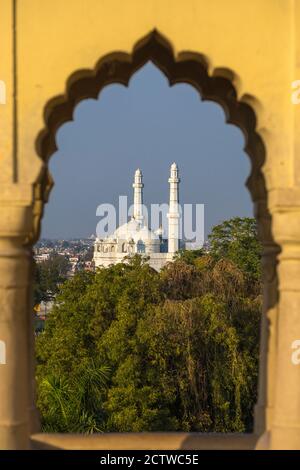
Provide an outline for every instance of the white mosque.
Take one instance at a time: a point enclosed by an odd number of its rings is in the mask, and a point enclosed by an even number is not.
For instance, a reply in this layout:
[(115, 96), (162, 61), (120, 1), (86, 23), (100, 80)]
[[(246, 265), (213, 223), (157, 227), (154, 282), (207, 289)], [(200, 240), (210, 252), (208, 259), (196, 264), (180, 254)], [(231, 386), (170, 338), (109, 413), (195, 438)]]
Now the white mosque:
[(181, 248), (185, 248), (183, 241), (179, 239), (181, 218), (179, 207), (179, 184), (180, 182), (177, 164), (173, 163), (170, 169), (170, 177), (168, 181), (170, 185), (170, 197), (168, 215), (168, 239), (163, 237), (163, 231), (161, 228), (155, 231), (151, 230), (147, 225), (143, 212), (143, 176), (141, 170), (137, 169), (135, 173), (133, 186), (134, 190), (134, 194), (133, 215), (129, 221), (116, 229), (114, 233), (103, 239), (96, 238), (94, 246), (94, 254), (93, 259), (96, 268), (100, 266), (106, 267), (121, 262), (124, 258), (135, 254), (139, 254), (148, 258), (148, 262), (152, 268), (158, 271), (168, 262), (172, 261), (176, 252)]

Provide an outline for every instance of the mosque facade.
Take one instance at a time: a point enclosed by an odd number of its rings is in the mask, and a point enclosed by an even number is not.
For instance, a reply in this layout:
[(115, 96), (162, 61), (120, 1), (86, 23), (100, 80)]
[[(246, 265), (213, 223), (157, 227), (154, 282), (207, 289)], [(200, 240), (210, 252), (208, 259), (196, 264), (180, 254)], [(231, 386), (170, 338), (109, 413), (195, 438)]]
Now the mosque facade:
[(96, 238), (94, 246), (94, 253), (93, 260), (96, 268), (100, 266), (106, 267), (123, 261), (125, 257), (127, 258), (136, 254), (147, 257), (149, 265), (153, 268), (158, 271), (167, 263), (172, 261), (177, 251), (185, 247), (184, 243), (180, 238), (180, 230), (181, 218), (179, 202), (179, 186), (180, 180), (178, 167), (176, 163), (172, 163), (170, 170), (170, 176), (168, 180), (170, 187), (169, 208), (167, 216), (168, 220), (168, 235), (165, 239), (164, 233), (161, 227), (155, 231), (148, 227), (143, 208), (143, 176), (141, 170), (137, 169), (134, 176), (133, 188), (134, 192), (133, 214), (130, 220), (116, 229), (113, 233), (105, 238)]

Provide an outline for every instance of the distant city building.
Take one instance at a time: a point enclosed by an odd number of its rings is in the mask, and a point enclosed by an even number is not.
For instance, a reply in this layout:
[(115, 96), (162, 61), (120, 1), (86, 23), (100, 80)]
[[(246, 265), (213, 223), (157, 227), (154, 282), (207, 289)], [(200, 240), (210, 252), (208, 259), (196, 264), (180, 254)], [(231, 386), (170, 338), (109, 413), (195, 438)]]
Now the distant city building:
[(85, 261), (84, 264), (84, 270), (87, 271), (93, 271), (94, 269), (94, 265), (93, 261)]
[(34, 311), (35, 311), (37, 316), (42, 319), (43, 319), (44, 321), (51, 311), (54, 305), (54, 301), (52, 300), (48, 300), (50, 301), (41, 301), (41, 303), (34, 306)]
[(100, 266), (106, 267), (121, 262), (125, 257), (137, 254), (143, 255), (149, 258), (149, 265), (158, 271), (168, 262), (172, 261), (176, 252), (186, 245), (179, 239), (180, 229), (179, 188), (180, 179), (177, 164), (173, 163), (170, 169), (170, 176), (169, 180), (170, 188), (170, 196), (168, 218), (168, 239), (163, 238), (163, 232), (161, 228), (155, 231), (151, 230), (146, 224), (145, 218), (143, 212), (143, 176), (141, 170), (137, 169), (135, 173), (133, 186), (134, 190), (134, 205), (132, 218), (126, 223), (117, 228), (114, 233), (104, 239), (96, 238), (94, 245), (94, 253), (93, 260), (96, 268)]
[(50, 254), (48, 253), (44, 253), (42, 254), (38, 254), (34, 255), (34, 258), (37, 263), (40, 263), (46, 261), (50, 258)]

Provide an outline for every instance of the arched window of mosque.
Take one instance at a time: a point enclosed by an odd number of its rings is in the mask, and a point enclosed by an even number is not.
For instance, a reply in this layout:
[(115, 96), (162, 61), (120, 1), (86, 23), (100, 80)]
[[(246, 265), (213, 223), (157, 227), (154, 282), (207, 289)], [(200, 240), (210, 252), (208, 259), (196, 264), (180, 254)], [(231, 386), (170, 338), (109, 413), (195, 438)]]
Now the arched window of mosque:
[(123, 253), (127, 252), (127, 245), (128, 244), (124, 243), (122, 245), (122, 251)]
[(141, 240), (139, 240), (137, 244), (137, 252), (140, 253), (145, 253), (145, 245), (143, 241)]

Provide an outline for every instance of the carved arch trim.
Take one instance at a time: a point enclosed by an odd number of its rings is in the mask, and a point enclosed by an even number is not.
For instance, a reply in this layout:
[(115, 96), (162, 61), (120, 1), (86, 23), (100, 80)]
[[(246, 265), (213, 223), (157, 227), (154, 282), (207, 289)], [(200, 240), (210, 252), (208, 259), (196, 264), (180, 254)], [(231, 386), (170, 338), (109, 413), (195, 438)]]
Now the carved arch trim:
[(48, 166), (49, 157), (57, 150), (55, 136), (57, 131), (62, 124), (73, 119), (74, 110), (77, 104), (83, 100), (89, 98), (97, 99), (101, 90), (109, 84), (118, 83), (128, 87), (131, 78), (137, 70), (150, 61), (166, 76), (171, 86), (177, 83), (187, 83), (193, 86), (199, 93), (202, 99), (217, 102), (224, 110), (227, 123), (233, 124), (242, 130), (245, 140), (245, 150), (251, 160), (251, 171), (246, 183), (253, 201), (258, 203), (262, 210), (264, 217), (268, 216), (266, 206), (267, 193), (262, 169), (265, 159), (265, 148), (262, 137), (256, 128), (257, 120), (253, 106), (258, 101), (250, 95), (243, 95), (239, 100), (235, 84), (238, 80), (238, 76), (232, 71), (226, 68), (216, 68), (209, 74), (209, 62), (204, 55), (194, 52), (181, 52), (175, 57), (171, 44), (158, 30), (154, 30), (136, 43), (131, 53), (121, 52), (113, 52), (101, 58), (93, 69), (79, 70), (72, 74), (67, 81), (65, 93), (49, 100), (45, 106), (44, 115), (45, 126), (39, 133), (36, 140), (36, 150), (43, 163), (42, 170), (35, 186), (33, 241), (38, 238), (40, 229), (40, 221), (43, 214), (43, 207), (48, 198), (53, 182)]

